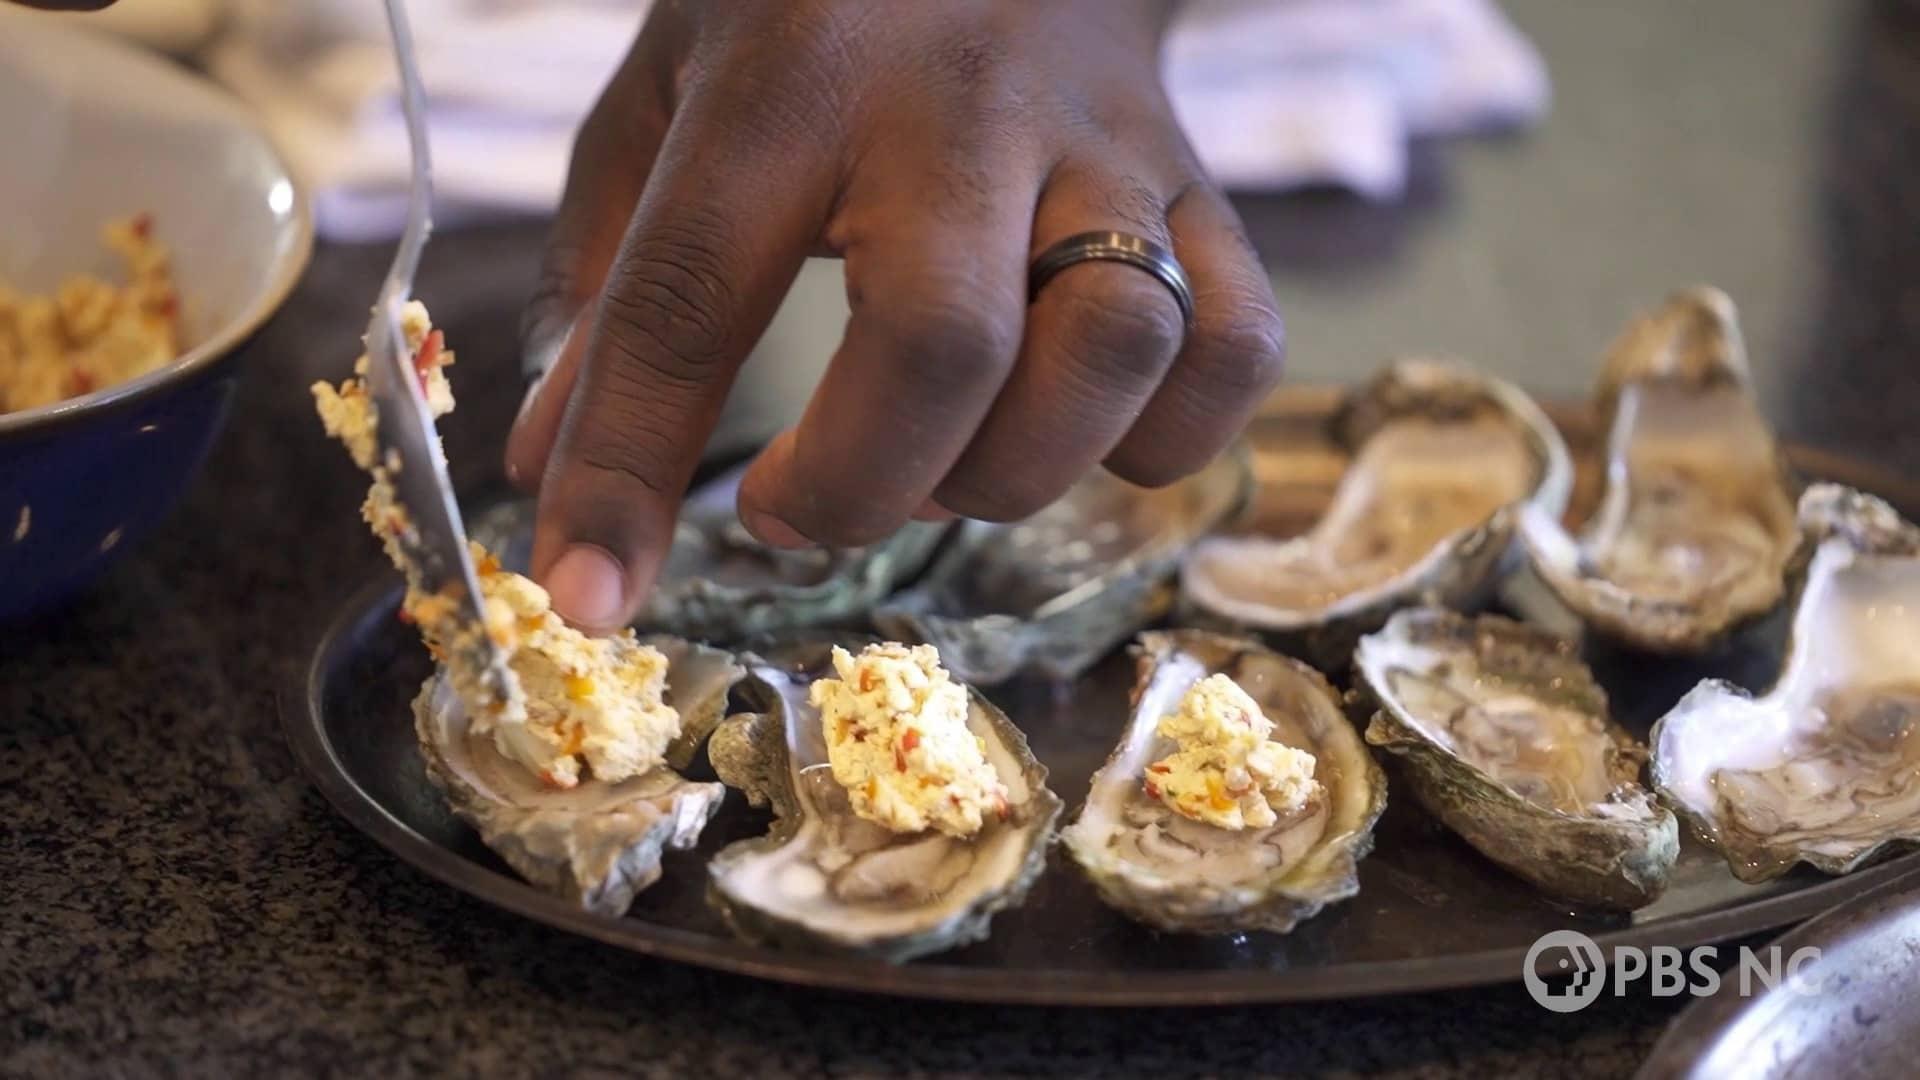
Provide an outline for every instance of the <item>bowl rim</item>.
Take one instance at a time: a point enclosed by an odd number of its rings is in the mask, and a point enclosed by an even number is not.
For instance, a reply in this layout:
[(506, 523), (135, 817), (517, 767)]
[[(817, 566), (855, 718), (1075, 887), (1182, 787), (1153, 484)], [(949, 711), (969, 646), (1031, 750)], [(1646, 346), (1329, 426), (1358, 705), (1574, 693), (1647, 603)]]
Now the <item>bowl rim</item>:
[(0, 438), (43, 433), (136, 404), (162, 388), (192, 381), (210, 370), (258, 331), (281, 307), (301, 279), (311, 259), (315, 238), (314, 208), (307, 186), (290, 165), (289, 158), (249, 105), (225, 87), (201, 73), (180, 66), (96, 30), (59, 25), (25, 16), (20, 21), (49, 36), (85, 41), (83, 47), (118, 53), (117, 62), (143, 65), (165, 78), (179, 79), (220, 100), (230, 110), (240, 129), (256, 139), (292, 195), (281, 238), (287, 241), (270, 264), (265, 286), (250, 304), (167, 365), (134, 378), (55, 403), (12, 412), (0, 412)]

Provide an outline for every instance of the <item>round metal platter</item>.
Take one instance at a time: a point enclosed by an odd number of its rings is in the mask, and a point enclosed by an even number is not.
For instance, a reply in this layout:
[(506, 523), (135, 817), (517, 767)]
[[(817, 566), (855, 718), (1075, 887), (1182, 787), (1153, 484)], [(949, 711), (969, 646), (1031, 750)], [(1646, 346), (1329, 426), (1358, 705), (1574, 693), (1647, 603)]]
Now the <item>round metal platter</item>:
[[(1741, 937), (1804, 920), (1920, 865), (1918, 853), (1832, 879), (1802, 868), (1766, 885), (1740, 884), (1719, 858), (1688, 836), (1666, 895), (1632, 915), (1595, 914), (1551, 902), (1494, 866), (1391, 789), (1373, 853), (1361, 863), (1361, 892), (1284, 935), (1188, 936), (1155, 933), (1106, 908), (1060, 851), (1022, 906), (997, 916), (987, 941), (905, 965), (761, 948), (735, 940), (705, 902), (705, 860), (731, 841), (764, 833), (769, 819), (732, 792), (694, 851), (668, 854), (662, 880), (641, 894), (625, 918), (591, 915), (522, 883), (451, 812), (423, 774), (408, 704), (430, 669), (414, 631), (397, 620), (398, 583), (373, 585), (354, 597), (323, 635), (309, 668), (302, 707), (283, 711), (285, 731), (303, 767), (339, 812), (393, 853), (455, 888), (535, 920), (639, 953), (787, 983), (957, 1001), (1116, 1006), (1252, 1003), (1368, 996), (1517, 980), (1532, 942), (1551, 929), (1580, 929), (1611, 955), (1613, 946), (1690, 946)], [(1028, 735), (1035, 753), (1051, 770), (1050, 786), (1074, 808), (1120, 732), (1133, 674), (1131, 658), (1116, 652), (1071, 686), (1017, 681), (988, 693)], [(1655, 719), (1701, 678), (1718, 677), (1758, 689), (1770, 684), (1777, 669), (1787, 621), (1781, 613), (1708, 658), (1675, 661), (1590, 647), (1586, 656), (1607, 688), (1619, 720), (1642, 738)], [(1339, 474), (1339, 462), (1280, 456), (1293, 432), (1309, 430), (1336, 398), (1327, 390), (1289, 392), (1251, 432), (1261, 492), (1248, 512), (1266, 528), (1309, 525)], [(1920, 491), (1865, 464), (1797, 450), (1793, 458), (1808, 476), (1848, 483), (1890, 498), (1910, 515), (1920, 511)], [(1553, 410), (1582, 461), (1588, 427), (1577, 410)], [(1590, 476), (1574, 502), (1593, 496)], [(703, 759), (690, 772), (711, 779)]]
[(1920, 1031), (1920, 984), (1912, 976), (1912, 959), (1920, 953), (1920, 871), (1870, 889), (1774, 941), (1780, 958), (1804, 957), (1796, 975), (1767, 987), (1756, 978), (1745, 985), (1730, 971), (1716, 993), (1689, 1006), (1673, 1022), (1638, 1074), (1644, 1080), (1738, 1076), (1755, 1078), (1824, 1077), (1886, 1077), (1912, 1074), (1916, 1031)]

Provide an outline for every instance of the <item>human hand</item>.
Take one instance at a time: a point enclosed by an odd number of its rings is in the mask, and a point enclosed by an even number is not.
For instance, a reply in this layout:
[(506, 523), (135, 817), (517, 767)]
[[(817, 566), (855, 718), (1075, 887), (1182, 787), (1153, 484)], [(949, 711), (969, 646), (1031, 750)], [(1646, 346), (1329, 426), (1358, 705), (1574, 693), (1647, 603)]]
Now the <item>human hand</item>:
[[(529, 352), (558, 356), (517, 420), (507, 451), (508, 475), (540, 492), (533, 566), (565, 618), (592, 631), (618, 627), (641, 605), (671, 540), (675, 512), (736, 373), (810, 253), (843, 257), (852, 316), (841, 345), (797, 428), (779, 435), (750, 467), (739, 497), (741, 519), (758, 538), (778, 546), (872, 543), (916, 516), (1016, 520), (1048, 504), (1099, 462), (1139, 484), (1162, 485), (1200, 468), (1227, 445), (1280, 375), (1282, 331), (1267, 278), (1223, 195), (1205, 179), (1158, 83), (1158, 44), (1173, 6), (1168, 0), (975, 0), (916, 5), (859, 0), (740, 0), (720, 5), (662, 0), (580, 132), (540, 291), (525, 320)], [(1028, 304), (1029, 260), (1066, 236), (1107, 228), (1135, 234), (1173, 249), (1190, 279), (1197, 312), (1188, 328), (1170, 290), (1151, 274), (1116, 262), (1083, 262), (1062, 272)]]

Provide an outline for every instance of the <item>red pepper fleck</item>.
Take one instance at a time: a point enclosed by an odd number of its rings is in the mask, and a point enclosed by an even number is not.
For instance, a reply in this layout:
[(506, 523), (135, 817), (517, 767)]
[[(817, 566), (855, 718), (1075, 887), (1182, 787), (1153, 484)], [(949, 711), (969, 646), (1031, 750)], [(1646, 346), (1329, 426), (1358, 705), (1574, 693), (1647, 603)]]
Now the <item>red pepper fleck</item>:
[(1162, 763), (1156, 763), (1148, 766), (1148, 771), (1160, 774), (1165, 774), (1170, 772), (1170, 767)]
[(902, 751), (911, 752), (920, 745), (920, 734), (918, 730), (909, 728), (901, 739), (901, 747)]
[(412, 625), (416, 624), (416, 620), (410, 611), (404, 607), (398, 608), (396, 614), (399, 621), (404, 624)]
[(1144, 786), (1147, 793), (1150, 797), (1157, 799), (1161, 797), (1161, 791), (1153, 782), (1147, 781)]
[(140, 212), (131, 219), (129, 227), (132, 234), (137, 238), (143, 241), (151, 237), (153, 222), (151, 212)]
[(179, 308), (179, 300), (177, 294), (170, 290), (157, 297), (151, 309), (156, 316), (167, 319), (172, 319), (177, 316)]
[(429, 373), (436, 367), (443, 349), (444, 339), (441, 331), (435, 330), (430, 332), (413, 358), (413, 365), (423, 392), (427, 390)]
[(995, 809), (998, 818), (1003, 821), (1007, 820), (1010, 815), (1010, 808), (1008, 803), (1004, 796), (996, 796), (995, 803)]
[(896, 748), (894, 754), (894, 759), (896, 767), (896, 771), (901, 772), (907, 771), (907, 764), (903, 753), (900, 749)]

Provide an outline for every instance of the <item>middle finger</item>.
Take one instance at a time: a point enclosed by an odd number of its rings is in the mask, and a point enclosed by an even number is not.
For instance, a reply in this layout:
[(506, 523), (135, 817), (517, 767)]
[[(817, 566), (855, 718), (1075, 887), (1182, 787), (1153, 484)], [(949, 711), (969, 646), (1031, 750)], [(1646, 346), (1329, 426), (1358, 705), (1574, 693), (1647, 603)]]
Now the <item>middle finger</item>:
[[(848, 208), (833, 228), (834, 247), (843, 251), (851, 317), (843, 340), (796, 428), (776, 438), (749, 470), (740, 495), (741, 520), (763, 541), (787, 546), (804, 539), (832, 546), (856, 546), (884, 537), (916, 514), (961, 453), (1012, 368), (1022, 331), (1027, 224), (1032, 220), (1037, 170), (1007, 154), (989, 167), (947, 157), (943, 171), (904, 163), (898, 170), (879, 166), (848, 194)], [(901, 154), (907, 163), (927, 158)]]

